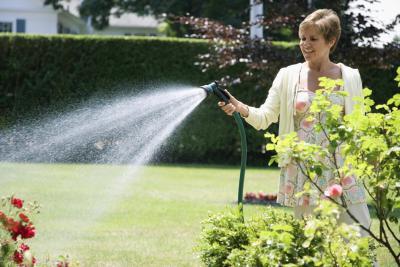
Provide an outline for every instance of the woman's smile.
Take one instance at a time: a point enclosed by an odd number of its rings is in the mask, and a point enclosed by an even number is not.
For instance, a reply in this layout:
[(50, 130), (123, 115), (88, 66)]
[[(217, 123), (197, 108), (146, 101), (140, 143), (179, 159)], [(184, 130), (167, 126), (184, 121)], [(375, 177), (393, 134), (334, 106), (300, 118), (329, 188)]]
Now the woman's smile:
[(307, 57), (311, 56), (314, 52), (314, 50), (312, 49), (302, 49), (303, 54), (306, 58)]
[(319, 31), (316, 27), (311, 26), (300, 30), (299, 35), (300, 40), (299, 45), (302, 53), (306, 61), (313, 60), (311, 61), (327, 59), (329, 58), (329, 53), (330, 49), (333, 44), (334, 43), (324, 39), (323, 35)]

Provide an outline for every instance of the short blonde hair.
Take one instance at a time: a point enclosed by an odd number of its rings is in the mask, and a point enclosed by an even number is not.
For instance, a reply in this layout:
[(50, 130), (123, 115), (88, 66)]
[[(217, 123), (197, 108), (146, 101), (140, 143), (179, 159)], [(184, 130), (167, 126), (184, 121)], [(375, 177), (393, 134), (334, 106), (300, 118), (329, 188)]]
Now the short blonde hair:
[(341, 33), (341, 29), (340, 20), (335, 11), (328, 9), (318, 9), (312, 13), (307, 16), (301, 23), (299, 27), (299, 32), (302, 30), (311, 26), (316, 28), (322, 35), (327, 42), (331, 41), (331, 40), (335, 39), (335, 43), (333, 45), (330, 50), (330, 54), (336, 49)]

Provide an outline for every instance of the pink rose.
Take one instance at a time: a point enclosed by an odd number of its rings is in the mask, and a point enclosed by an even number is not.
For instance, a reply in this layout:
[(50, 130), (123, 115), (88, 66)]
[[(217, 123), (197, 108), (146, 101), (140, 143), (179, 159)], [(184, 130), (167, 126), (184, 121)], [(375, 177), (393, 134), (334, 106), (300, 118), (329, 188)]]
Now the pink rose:
[(325, 196), (332, 197), (332, 198), (339, 197), (342, 195), (343, 190), (341, 186), (336, 184), (334, 184), (326, 189), (324, 193)]

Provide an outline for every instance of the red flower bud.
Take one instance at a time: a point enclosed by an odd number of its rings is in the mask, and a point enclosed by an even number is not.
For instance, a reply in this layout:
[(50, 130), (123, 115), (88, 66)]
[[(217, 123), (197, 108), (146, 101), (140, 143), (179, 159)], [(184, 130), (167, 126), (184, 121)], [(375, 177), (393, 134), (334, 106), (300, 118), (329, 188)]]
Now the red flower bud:
[(20, 231), (21, 237), (22, 239), (26, 239), (31, 238), (35, 236), (35, 228), (31, 223), (26, 226), (21, 227)]
[(8, 231), (16, 233), (19, 231), (19, 227), (20, 223), (11, 218), (8, 218), (6, 224), (7, 224), (6, 228), (7, 226)]
[(15, 251), (13, 257), (14, 262), (18, 264), (21, 264), (23, 261), (23, 254), (17, 251)]
[(23, 204), (23, 200), (16, 198), (12, 197), (11, 200), (11, 204), (16, 207), (20, 209), (21, 207), (22, 209)]
[(29, 222), (29, 218), (23, 213), (20, 213), (19, 216), (21, 220), (27, 223)]
[(19, 248), (22, 252), (24, 252), (30, 249), (29, 246), (23, 243), (22, 243)]

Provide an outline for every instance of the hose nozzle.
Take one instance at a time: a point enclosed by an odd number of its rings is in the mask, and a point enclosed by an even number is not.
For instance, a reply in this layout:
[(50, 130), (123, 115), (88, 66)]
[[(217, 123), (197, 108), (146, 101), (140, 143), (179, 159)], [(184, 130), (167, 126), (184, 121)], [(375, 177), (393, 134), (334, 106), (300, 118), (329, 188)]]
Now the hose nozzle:
[(221, 101), (225, 102), (226, 104), (229, 103), (230, 99), (229, 95), (222, 89), (219, 87), (218, 82), (215, 81), (211, 83), (206, 85), (201, 86), (200, 88), (204, 89), (207, 93), (207, 95), (209, 95), (213, 94), (218, 97)]

